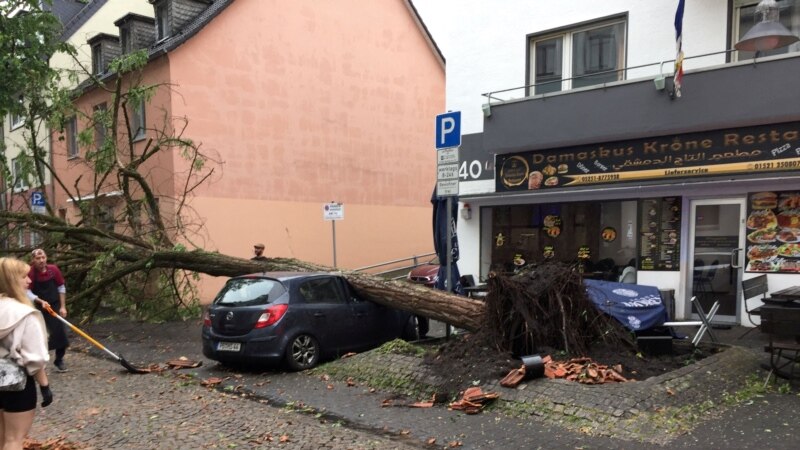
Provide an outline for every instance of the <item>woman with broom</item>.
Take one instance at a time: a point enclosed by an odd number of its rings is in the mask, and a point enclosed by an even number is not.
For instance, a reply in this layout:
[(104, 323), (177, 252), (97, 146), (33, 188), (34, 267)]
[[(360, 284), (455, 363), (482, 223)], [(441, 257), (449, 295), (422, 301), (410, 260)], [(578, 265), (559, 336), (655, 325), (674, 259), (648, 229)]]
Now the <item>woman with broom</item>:
[(49, 356), (45, 326), (42, 316), (33, 306), (26, 294), (31, 281), (28, 276), (30, 267), (25, 263), (14, 258), (4, 257), (0, 259), (0, 357), (7, 358), (21, 366), (27, 372), (27, 381), (22, 391), (0, 391), (0, 450), (22, 450), (24, 438), (32, 427), (37, 399), (36, 385), (38, 382), (42, 396), (42, 407), (48, 406), (53, 399), (45, 369)]

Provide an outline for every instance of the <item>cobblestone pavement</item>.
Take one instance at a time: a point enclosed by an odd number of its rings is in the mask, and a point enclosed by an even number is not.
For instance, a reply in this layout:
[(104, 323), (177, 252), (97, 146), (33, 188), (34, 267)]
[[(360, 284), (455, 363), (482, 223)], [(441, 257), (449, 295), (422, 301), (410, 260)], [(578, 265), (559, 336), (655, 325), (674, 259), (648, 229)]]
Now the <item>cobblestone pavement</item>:
[[(87, 328), (91, 335), (139, 367), (183, 357), (203, 362), (201, 368), (170, 371), (162, 375), (130, 375), (115, 362), (75, 336), (68, 357), (70, 372), (50, 376), (57, 401), (38, 415), (32, 436), (40, 440), (61, 435), (74, 442), (100, 449), (287, 448), (495, 448), (520, 449), (551, 448), (758, 448), (787, 449), (797, 447), (794, 425), (800, 422), (800, 397), (796, 394), (768, 394), (730, 408), (722, 400), (722, 392), (734, 392), (750, 376), (766, 377), (757, 366), (766, 359), (761, 349), (764, 338), (755, 332), (738, 341), (742, 329), (714, 330), (723, 342), (736, 344), (732, 349), (683, 369), (641, 382), (599, 386), (584, 386), (557, 380), (534, 380), (513, 391), (486, 382), (484, 388), (500, 391), (503, 405), (472, 416), (438, 407), (423, 409), (380, 406), (393, 390), (365, 384), (361, 379), (407, 379), (426, 385), (433, 383), (415, 358), (369, 352), (329, 364), (315, 374), (282, 372), (275, 370), (231, 370), (202, 357), (198, 320), (184, 323), (152, 324), (100, 324)], [(225, 380), (215, 390), (200, 386), (199, 382), (215, 377)], [(684, 425), (677, 430), (671, 427), (676, 420)], [(288, 442), (278, 442), (286, 434)], [(343, 381), (350, 376), (356, 383)]]
[(195, 379), (170, 373), (162, 374), (132, 375), (112, 365), (111, 361), (71, 351), (68, 355), (70, 371), (50, 375), (56, 401), (50, 406), (39, 410), (30, 437), (42, 441), (63, 437), (68, 442), (85, 445), (86, 449), (262, 449), (278, 447), (304, 449), (362, 449), (415, 448), (418, 444), (400, 436), (393, 438), (374, 433), (345, 428), (336, 423), (297, 412), (288, 408), (277, 408), (246, 398), (234, 391), (226, 392), (204, 387)]

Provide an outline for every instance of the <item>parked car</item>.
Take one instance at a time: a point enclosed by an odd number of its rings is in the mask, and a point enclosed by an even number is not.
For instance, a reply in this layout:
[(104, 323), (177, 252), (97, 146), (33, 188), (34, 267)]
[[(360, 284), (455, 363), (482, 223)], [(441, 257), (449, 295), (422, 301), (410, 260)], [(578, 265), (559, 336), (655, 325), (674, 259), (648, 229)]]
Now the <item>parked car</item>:
[(412, 269), (407, 276), (407, 280), (414, 283), (423, 284), (428, 287), (433, 287), (436, 282), (440, 264), (438, 257), (434, 257), (433, 259)]
[(244, 363), (278, 365), (284, 363), (292, 370), (302, 370), (312, 368), (322, 360), (347, 353), (369, 350), (398, 337), (412, 340), (417, 338), (416, 322), (410, 313), (383, 306), (360, 297), (341, 275), (332, 273), (284, 272), (268, 272), (231, 278), (218, 294), (204, 315), (202, 334), (203, 353), (206, 357), (224, 363)]

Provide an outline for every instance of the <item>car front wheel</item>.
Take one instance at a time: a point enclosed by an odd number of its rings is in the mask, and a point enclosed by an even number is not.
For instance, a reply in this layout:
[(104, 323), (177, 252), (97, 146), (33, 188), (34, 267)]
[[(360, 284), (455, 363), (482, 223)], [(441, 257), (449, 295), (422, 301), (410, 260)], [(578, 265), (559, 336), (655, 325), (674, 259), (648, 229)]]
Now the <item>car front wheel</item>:
[(317, 365), (320, 357), (320, 349), (317, 340), (312, 336), (305, 334), (301, 334), (292, 339), (286, 349), (286, 362), (291, 369), (298, 371), (312, 368)]

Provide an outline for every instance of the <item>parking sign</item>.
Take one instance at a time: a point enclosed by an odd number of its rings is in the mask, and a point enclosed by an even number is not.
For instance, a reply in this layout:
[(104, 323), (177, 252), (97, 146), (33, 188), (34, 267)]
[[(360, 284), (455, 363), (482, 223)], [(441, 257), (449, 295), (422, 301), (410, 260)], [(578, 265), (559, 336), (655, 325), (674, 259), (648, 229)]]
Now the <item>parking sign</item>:
[(33, 191), (30, 198), (31, 204), (31, 212), (42, 214), (46, 212), (45, 199), (43, 193), (39, 191)]
[(438, 149), (461, 146), (461, 131), (460, 127), (461, 119), (461, 112), (458, 111), (441, 114), (436, 116), (436, 149)]

